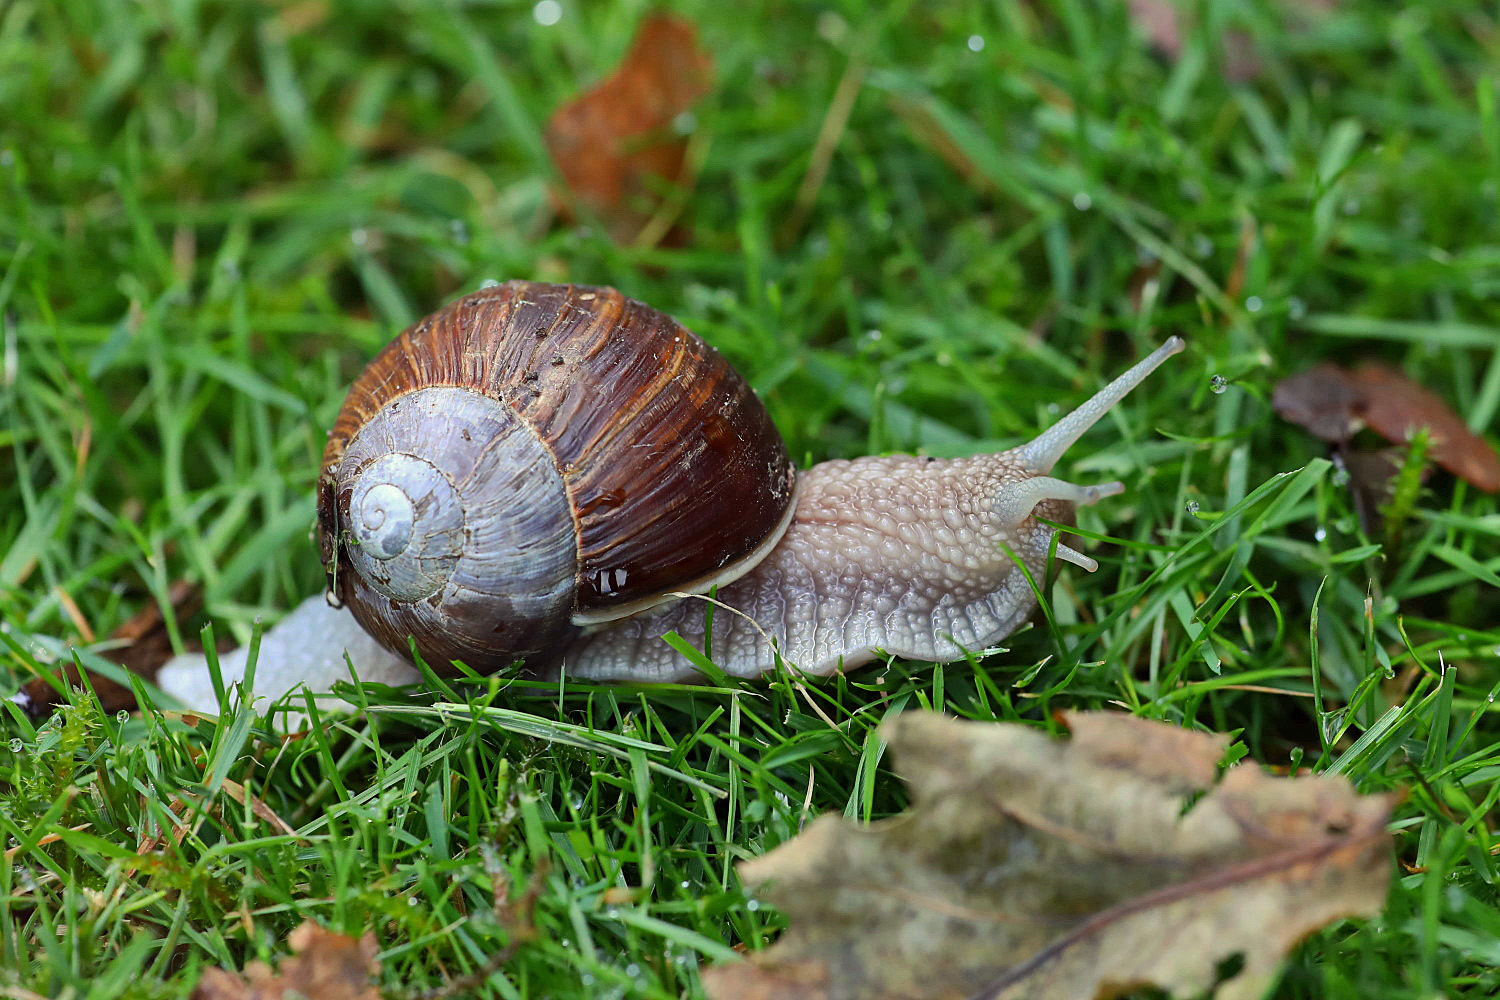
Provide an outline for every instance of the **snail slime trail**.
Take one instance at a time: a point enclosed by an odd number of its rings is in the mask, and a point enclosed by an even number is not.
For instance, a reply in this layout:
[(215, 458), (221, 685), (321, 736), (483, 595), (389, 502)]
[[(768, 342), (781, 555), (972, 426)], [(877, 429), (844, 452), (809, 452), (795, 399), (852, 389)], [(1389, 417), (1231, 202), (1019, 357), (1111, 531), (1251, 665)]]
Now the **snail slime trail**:
[[(633, 681), (691, 680), (695, 669), (659, 637), (674, 629), (732, 675), (749, 678), (776, 668), (776, 659), (820, 675), (866, 663), (880, 652), (942, 662), (1001, 641), (1035, 610), (1035, 594), (1008, 552), (1039, 575), (1055, 531), (1041, 522), (1071, 520), (1074, 508), (1123, 491), (1118, 481), (1080, 486), (1049, 475), (1064, 451), (1184, 342), (1174, 336), (1036, 439), (1004, 452), (952, 460), (896, 455), (824, 462), (798, 474), (762, 403), (719, 353), (669, 317), (608, 288), (512, 281), (462, 298), (403, 332), (356, 378), (330, 435), (318, 493), (319, 540), (333, 604), (312, 597), (263, 637), (255, 678), (256, 695), (277, 696), (302, 682), (317, 692), (348, 676), (345, 653), (361, 679), (400, 683), (419, 679), (407, 658), (409, 636), (432, 668), (448, 673), (455, 659), (486, 673), (522, 661), (528, 674)], [(217, 706), (202, 655), (173, 659), (157, 676), (164, 690), (197, 709)], [(704, 636), (704, 601), (690, 597), (718, 587), (712, 636)], [(241, 652), (220, 657), (227, 683), (244, 674)], [(1094, 560), (1060, 543), (1058, 557), (1090, 571)]]

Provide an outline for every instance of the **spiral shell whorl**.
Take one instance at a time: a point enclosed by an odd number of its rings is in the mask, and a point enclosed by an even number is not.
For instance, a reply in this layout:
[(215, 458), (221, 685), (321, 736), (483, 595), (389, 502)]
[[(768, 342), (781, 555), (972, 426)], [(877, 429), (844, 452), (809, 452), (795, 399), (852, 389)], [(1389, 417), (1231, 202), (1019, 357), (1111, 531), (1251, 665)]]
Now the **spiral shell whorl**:
[[(340, 542), (349, 570), (342, 584), (351, 590), (351, 609), (372, 634), (389, 636), (399, 649), (410, 633), (434, 659), (459, 659), (479, 669), (496, 666), (497, 649), (505, 660), (542, 653), (565, 625), (575, 600), (576, 556), (573, 521), (554, 456), (509, 407), (474, 391), (454, 386), (434, 386), (400, 395), (375, 414), (351, 441), (333, 474)], [(497, 641), (504, 634), (512, 644)]]
[(345, 466), (353, 471), (348, 524), (350, 561), (382, 594), (400, 601), (416, 601), (438, 592), (446, 584), (461, 553), (466, 513), (451, 478), (431, 463), (412, 454), (394, 452), (383, 455), (361, 468)]

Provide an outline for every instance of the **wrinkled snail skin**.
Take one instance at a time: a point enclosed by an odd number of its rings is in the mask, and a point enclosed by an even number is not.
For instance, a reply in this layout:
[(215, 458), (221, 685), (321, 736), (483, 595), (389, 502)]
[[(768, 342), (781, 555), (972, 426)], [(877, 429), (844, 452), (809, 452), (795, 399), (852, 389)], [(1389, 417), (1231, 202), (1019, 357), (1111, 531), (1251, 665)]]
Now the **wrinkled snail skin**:
[[(1035, 439), (1009, 451), (952, 460), (900, 455), (828, 461), (798, 474), (759, 398), (716, 351), (668, 317), (611, 289), (511, 281), (462, 298), (397, 336), (354, 382), (329, 438), (318, 488), (319, 537), (332, 606), (311, 598), (264, 636), (255, 693), (275, 697), (301, 683), (318, 692), (349, 676), (346, 652), (361, 678), (403, 683), (419, 678), (407, 658), (410, 641), (434, 670), (449, 672), (454, 658), (483, 673), (521, 662), (532, 676), (655, 682), (691, 679), (697, 672), (660, 637), (675, 630), (732, 676), (753, 677), (786, 664), (817, 675), (859, 666), (880, 653), (943, 662), (992, 645), (1016, 629), (1036, 607), (1023, 566), (1040, 580), (1056, 530), (1042, 521), (1069, 522), (1076, 507), (1121, 492), (1121, 483), (1077, 486), (1049, 475), (1067, 448), (1184, 342), (1173, 337)], [(212, 711), (216, 703), (201, 656), (171, 661), (157, 683), (191, 707)], [(1093, 571), (1093, 560), (1059, 543), (1058, 558)], [(243, 655), (224, 657), (226, 683), (243, 674)], [(704, 641), (706, 598), (714, 590), (713, 634)]]
[[(569, 650), (562, 670), (577, 678), (643, 681), (685, 680), (695, 676), (693, 665), (659, 638), (673, 630), (699, 649), (707, 648), (716, 666), (733, 676), (752, 677), (775, 668), (777, 656), (807, 673), (826, 674), (867, 663), (881, 652), (940, 663), (995, 644), (1024, 622), (1036, 606), (1034, 591), (1015, 561), (1023, 562), (1040, 580), (1054, 530), (1038, 520), (1071, 521), (1074, 508), (1123, 491), (1120, 482), (1081, 487), (1046, 476), (1068, 445), (1166, 358), (1184, 348), (1175, 336), (1033, 442), (999, 454), (944, 460), (900, 455), (825, 462), (801, 473), (793, 522), (773, 552), (749, 573), (717, 591), (711, 642), (704, 644), (705, 602), (686, 599), (583, 635)], [(1058, 556), (1089, 570), (1096, 568), (1092, 560), (1059, 543)]]

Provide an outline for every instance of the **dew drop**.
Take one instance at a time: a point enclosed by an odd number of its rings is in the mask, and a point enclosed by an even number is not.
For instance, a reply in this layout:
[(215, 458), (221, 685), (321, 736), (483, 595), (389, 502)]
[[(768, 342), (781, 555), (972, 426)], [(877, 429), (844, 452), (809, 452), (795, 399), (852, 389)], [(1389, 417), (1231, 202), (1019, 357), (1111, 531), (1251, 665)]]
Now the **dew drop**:
[(116, 721), (120, 724), (124, 724), (129, 721), (130, 715), (128, 710), (121, 709), (116, 714)]
[(1188, 500), (1185, 504), (1185, 510), (1190, 515), (1196, 515), (1200, 509), (1200, 503), (1196, 500)]
[(1320, 526), (1315, 529), (1314, 536), (1315, 540), (1319, 542), (1326, 540), (1328, 534), (1326, 528), (1322, 526)]
[(369, 235), (368, 230), (362, 227), (358, 227), (350, 231), (350, 241), (357, 247), (365, 247), (369, 241)]
[(539, 0), (533, 8), (532, 14), (535, 21), (540, 25), (546, 27), (555, 25), (561, 20), (563, 12), (562, 4), (555, 0)]
[(470, 240), (470, 235), (469, 230), (465, 222), (460, 219), (452, 219), (449, 223), (450, 238), (455, 245), (464, 246), (468, 244)]
[(982, 51), (985, 47), (985, 40), (982, 35), (972, 34), (967, 38), (967, 46), (970, 51), (977, 53)]
[(1263, 307), (1263, 301), (1260, 296), (1251, 295), (1245, 301), (1245, 307), (1248, 312), (1253, 313), (1258, 313)]
[(757, 912), (760, 908), (760, 904), (758, 900), (753, 899), (746, 902), (746, 909), (751, 912)]
[(24, 748), (24, 742), (19, 738), (12, 738), (9, 742), (9, 748), (12, 753), (20, 753)]
[(1288, 300), (1287, 309), (1289, 318), (1296, 320), (1301, 320), (1307, 315), (1307, 306), (1304, 300), (1298, 297), (1292, 297)]
[(480, 284), (480, 289), (485, 290), (492, 289), (500, 286), (502, 282), (497, 279), (491, 278), (485, 278)]
[(1092, 197), (1086, 192), (1077, 192), (1072, 199), (1072, 203), (1075, 209), (1079, 211), (1088, 211), (1092, 206)]
[(685, 110), (676, 115), (672, 120), (672, 129), (675, 134), (685, 136), (693, 134), (697, 129), (697, 120), (694, 112)]
[(1229, 383), (1228, 379), (1224, 375), (1216, 374), (1210, 378), (1210, 389), (1215, 394), (1222, 394), (1227, 390)]

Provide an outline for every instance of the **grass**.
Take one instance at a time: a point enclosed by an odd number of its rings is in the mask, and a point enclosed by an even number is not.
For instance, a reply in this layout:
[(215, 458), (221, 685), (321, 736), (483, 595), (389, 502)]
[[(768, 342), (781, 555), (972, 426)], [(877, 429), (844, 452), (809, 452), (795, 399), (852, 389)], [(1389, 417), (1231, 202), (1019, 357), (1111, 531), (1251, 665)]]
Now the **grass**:
[[(473, 996), (694, 996), (698, 966), (771, 941), (781, 919), (743, 894), (733, 864), (791, 838), (812, 813), (889, 816), (906, 802), (874, 732), (886, 715), (916, 707), (1045, 726), (1055, 707), (1106, 707), (1238, 735), (1233, 755), (1345, 774), (1363, 790), (1407, 789), (1394, 823), (1401, 862), (1382, 918), (1330, 927), (1298, 949), (1275, 997), (1491, 997), (1500, 986), (1494, 821), (1500, 774), (1500, 518), (1494, 500), (1440, 472), (1425, 483), (1397, 549), (1360, 530), (1347, 488), (1317, 443), (1270, 413), (1274, 381), (1321, 358), (1384, 357), (1439, 393), (1483, 431), (1500, 411), (1500, 24), (1489, 7), (1450, 0), (1409, 7), (1357, 0), (1305, 15), (1266, 0), (1211, 2), (1175, 61), (1149, 51), (1115, 3), (778, 6), (763, 19), (724, 4), (682, 3), (716, 57), (718, 88), (695, 112), (702, 168), (685, 214), (686, 249), (626, 248), (552, 218), (541, 128), (551, 110), (614, 65), (646, 5), (566, 5), (558, 25), (539, 27), (528, 4), (51, 4), (12, 0), (0, 12), (0, 664), (16, 683), (101, 636), (183, 578), (202, 585), (207, 612), (172, 628), (191, 639), (207, 619), (239, 639), (320, 585), (310, 499), (322, 441), (350, 376), (398, 328), (485, 279), (518, 276), (612, 284), (681, 318), (743, 367), (804, 462), (892, 449), (956, 455), (1025, 439), (1169, 332), (1191, 344), (1063, 461), (1066, 477), (1125, 480), (1129, 492), (1081, 513), (1080, 528), (1102, 569), (1048, 580), (1049, 613), (990, 658), (941, 666), (900, 662), (823, 682), (648, 689), (506, 683), (454, 690), (441, 705), (370, 688), (363, 713), (324, 716), (292, 740), (244, 706), (193, 725), (158, 709), (106, 716), (87, 691), (36, 727), (12, 710), (0, 748), (0, 991), (9, 996), (184, 997), (203, 967), (282, 956), (286, 932), (305, 919), (378, 938), (384, 983), (396, 991), (434, 988), (474, 970), (517, 937), (494, 900), (536, 883), (535, 932)], [(840, 87), (854, 98), (820, 184), (802, 184)], [(1225, 79), (1224, 29), (1258, 59), (1250, 80)]]

